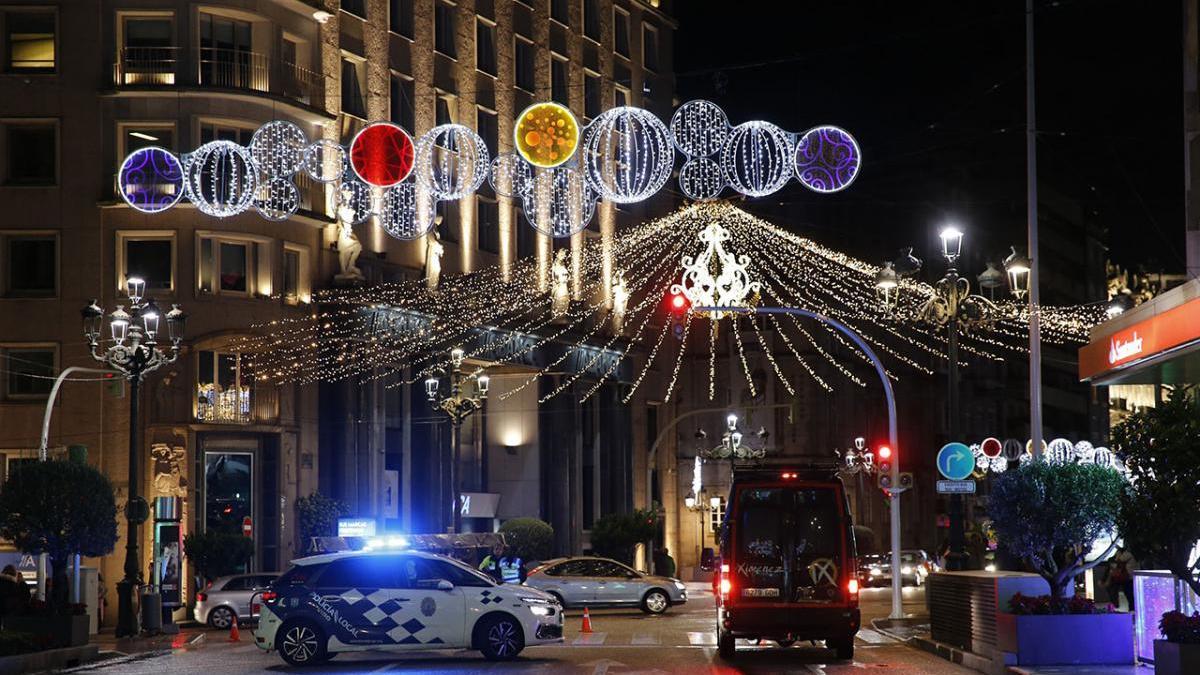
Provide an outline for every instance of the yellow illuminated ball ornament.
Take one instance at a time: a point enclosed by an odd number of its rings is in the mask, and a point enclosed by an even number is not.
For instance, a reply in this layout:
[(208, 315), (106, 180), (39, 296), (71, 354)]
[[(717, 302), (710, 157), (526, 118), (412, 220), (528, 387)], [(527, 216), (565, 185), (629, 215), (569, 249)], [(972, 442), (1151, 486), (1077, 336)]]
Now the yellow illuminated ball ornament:
[(557, 103), (545, 102), (531, 105), (522, 112), (517, 121), (514, 131), (514, 138), (517, 151), (526, 161), (537, 167), (550, 168), (561, 165), (573, 156), (577, 148), (580, 134), (577, 121), (567, 108)]

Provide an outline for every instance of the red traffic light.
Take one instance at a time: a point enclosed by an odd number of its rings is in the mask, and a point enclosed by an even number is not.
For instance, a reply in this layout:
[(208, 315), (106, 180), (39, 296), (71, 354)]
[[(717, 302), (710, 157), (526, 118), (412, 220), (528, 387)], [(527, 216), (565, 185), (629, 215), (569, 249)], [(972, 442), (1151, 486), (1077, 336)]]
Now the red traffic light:
[(686, 298), (681, 294), (677, 293), (672, 295), (670, 302), (672, 310), (678, 311), (685, 309), (688, 303)]
[(880, 460), (887, 460), (891, 459), (892, 455), (892, 450), (888, 445), (880, 446), (877, 453)]

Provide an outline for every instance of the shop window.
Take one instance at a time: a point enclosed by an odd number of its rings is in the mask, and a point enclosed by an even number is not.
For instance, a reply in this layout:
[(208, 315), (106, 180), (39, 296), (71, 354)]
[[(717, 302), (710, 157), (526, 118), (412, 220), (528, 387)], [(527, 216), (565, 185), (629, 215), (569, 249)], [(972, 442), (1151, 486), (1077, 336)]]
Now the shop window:
[(205, 452), (205, 530), (214, 532), (241, 535), (244, 519), (253, 517), (254, 470), (253, 454), (246, 452)]
[(13, 186), (51, 186), (57, 183), (57, 125), (52, 122), (9, 121), (2, 123), (5, 160), (4, 165), (5, 172), (3, 184)]
[(119, 288), (124, 289), (124, 280), (131, 276), (137, 276), (145, 280), (147, 293), (171, 293), (174, 289), (174, 273), (175, 257), (174, 235), (169, 233), (149, 235), (118, 233), (118, 243), (120, 256), (117, 283)]
[(456, 6), (437, 0), (435, 6), (435, 50), (451, 58), (457, 58), (456, 43)]
[(218, 423), (247, 423), (251, 422), (252, 388), (252, 378), (244, 370), (244, 357), (239, 353), (228, 353), (212, 351), (199, 351), (197, 359), (197, 394), (196, 419), (201, 422)]
[(551, 99), (565, 106), (569, 106), (569, 64), (567, 60), (561, 57), (556, 54), (552, 54), (551, 65)]
[(269, 255), (263, 242), (210, 235), (200, 237), (199, 256), (199, 289), (201, 293), (219, 295), (223, 294), (248, 296), (259, 295), (266, 296), (271, 294)]
[(414, 25), (414, 0), (390, 0), (390, 31), (411, 39), (415, 36)]
[(7, 48), (7, 62), (6, 67), (9, 72), (38, 73), (54, 73), (56, 66), (56, 15), (53, 11), (37, 10), (12, 10), (4, 12), (5, 40)]
[(643, 66), (648, 70), (657, 71), (659, 67), (658, 32), (657, 28), (649, 24), (643, 24), (642, 44), (643, 50)]
[(415, 100), (414, 83), (412, 79), (393, 73), (391, 80), (391, 89), (390, 93), (391, 105), (391, 121), (400, 126), (411, 133), (415, 126)]
[(516, 86), (528, 92), (533, 92), (535, 88), (535, 50), (532, 42), (518, 36), (515, 40), (514, 47), (514, 77)]
[(54, 297), (57, 293), (57, 265), (58, 261), (57, 238), (55, 234), (20, 233), (8, 234), (0, 233), (0, 246), (3, 250), (4, 290), (5, 297)]
[(630, 54), (629, 41), (629, 25), (630, 21), (629, 14), (624, 10), (618, 7), (614, 7), (614, 51), (620, 55), (628, 58)]
[(583, 10), (584, 36), (594, 41), (599, 42), (601, 38), (600, 9), (600, 0), (583, 0)]
[(480, 71), (493, 76), (497, 75), (495, 40), (495, 25), (481, 18), (476, 21), (476, 68)]
[(57, 354), (54, 346), (8, 346), (0, 348), (0, 361), (3, 365), (5, 386), (4, 390), (5, 398), (10, 400), (33, 399), (44, 399), (50, 392), (56, 372)]

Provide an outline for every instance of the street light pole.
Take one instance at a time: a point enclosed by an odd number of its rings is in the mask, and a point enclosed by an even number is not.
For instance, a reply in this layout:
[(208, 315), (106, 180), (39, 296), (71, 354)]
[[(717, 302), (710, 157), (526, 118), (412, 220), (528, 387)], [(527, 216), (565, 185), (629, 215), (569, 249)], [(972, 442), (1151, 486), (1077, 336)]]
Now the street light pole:
[(1034, 54), (1034, 15), (1033, 0), (1026, 0), (1026, 107), (1027, 193), (1028, 247), (1029, 264), (1028, 275), (1029, 305), (1029, 356), (1031, 453), (1035, 459), (1041, 458), (1043, 443), (1042, 409), (1039, 271), (1036, 132), (1036, 100)]
[[(450, 467), (448, 471), (449, 487), (452, 493), (450, 503), (451, 513), (446, 528), (452, 533), (462, 533), (461, 492), (459, 483), (460, 443), (461, 426), (464, 420), (477, 410), (484, 407), (490, 384), (489, 376), (478, 371), (469, 375), (461, 371), (465, 356), (462, 348), (456, 348), (451, 351), (449, 372), (450, 392), (446, 398), (438, 399), (439, 379), (435, 376), (428, 377), (425, 382), (427, 397), (433, 408), (445, 414), (451, 425)], [(463, 384), (470, 379), (475, 379), (478, 396), (465, 396)]]
[[(948, 345), (948, 429), (950, 441), (959, 441), (959, 356), (958, 349), (959, 327), (957, 313), (950, 315), (947, 325)], [(964, 525), (964, 506), (962, 494), (951, 494), (949, 506), (949, 521), (950, 531), (949, 535), (950, 554), (947, 560), (947, 568), (955, 571), (965, 569), (962, 557), (965, 548)], [(957, 273), (952, 267), (946, 275), (952, 284), (956, 283)]]

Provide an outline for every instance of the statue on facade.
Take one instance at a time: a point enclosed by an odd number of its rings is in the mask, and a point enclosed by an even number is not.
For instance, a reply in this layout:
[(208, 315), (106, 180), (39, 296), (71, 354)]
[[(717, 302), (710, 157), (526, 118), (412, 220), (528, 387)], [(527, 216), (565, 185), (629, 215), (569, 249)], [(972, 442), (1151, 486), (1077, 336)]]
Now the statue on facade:
[(181, 446), (171, 446), (165, 443), (153, 443), (150, 452), (153, 464), (153, 483), (156, 496), (187, 497), (188, 481), (183, 476), (183, 469), (186, 458), (186, 449)]
[(362, 245), (353, 231), (352, 223), (355, 219), (355, 211), (352, 205), (350, 190), (344, 188), (340, 205), (337, 210), (339, 230), (337, 245), (340, 273), (334, 277), (339, 280), (361, 280), (365, 278), (361, 270), (356, 264), (358, 258), (362, 250)]
[(611, 329), (613, 335), (622, 335), (624, 331), (624, 324), (629, 298), (629, 293), (623, 271), (618, 271), (611, 288), (612, 298)]
[(427, 240), (425, 267), (425, 277), (427, 289), (432, 292), (438, 288), (442, 267), (441, 259), (444, 254), (444, 246), (441, 242), (436, 228), (430, 231)]
[(558, 249), (551, 269), (552, 279), (552, 313), (557, 318), (564, 317), (570, 306), (569, 275), (566, 261), (567, 249)]

